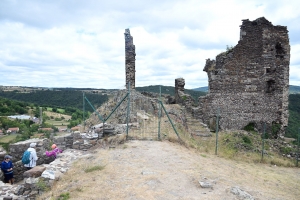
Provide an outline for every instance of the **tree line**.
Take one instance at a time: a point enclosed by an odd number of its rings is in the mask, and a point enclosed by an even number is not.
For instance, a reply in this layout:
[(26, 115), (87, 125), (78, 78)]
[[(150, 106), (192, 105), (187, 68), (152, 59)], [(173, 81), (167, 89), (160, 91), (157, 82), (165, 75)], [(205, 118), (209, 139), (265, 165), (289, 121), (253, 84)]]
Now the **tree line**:
[[(7, 92), (1, 91), (0, 96), (6, 98), (24, 102), (30, 102), (30, 103), (44, 107), (58, 107), (83, 109), (83, 96), (82, 92), (78, 91), (71, 90), (59, 91), (54, 91), (46, 90), (44, 91), (35, 91), (28, 93), (22, 93), (15, 91)], [(100, 94), (95, 94), (89, 93), (85, 95), (94, 107), (96, 108), (98, 107), (108, 100), (108, 97), (105, 93), (104, 95)], [(86, 105), (86, 111), (94, 112), (90, 105)]]
[(12, 115), (16, 113), (21, 114), (26, 114), (27, 112), (27, 107), (32, 106), (34, 105), (29, 103), (18, 101), (12, 101), (8, 99), (0, 97), (0, 115), (5, 116)]

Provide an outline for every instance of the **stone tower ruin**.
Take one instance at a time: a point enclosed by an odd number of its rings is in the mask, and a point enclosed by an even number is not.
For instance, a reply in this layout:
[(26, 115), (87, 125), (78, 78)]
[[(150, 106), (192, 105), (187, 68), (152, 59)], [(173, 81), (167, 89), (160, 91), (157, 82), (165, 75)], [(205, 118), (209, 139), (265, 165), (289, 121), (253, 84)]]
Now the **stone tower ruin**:
[(205, 97), (199, 98), (199, 103), (203, 122), (213, 125), (219, 108), (219, 128), (224, 130), (229, 129), (242, 129), (251, 122), (259, 131), (263, 131), (263, 124), (266, 123), (268, 131), (273, 133), (273, 137), (276, 138), (284, 135), (285, 129), (288, 123), (288, 106), (289, 76), (290, 48), (287, 26), (274, 26), (266, 18), (262, 17), (253, 21), (243, 20), (240, 30), (240, 39), (237, 45), (232, 48), (227, 48), (227, 51), (216, 56), (216, 60), (207, 59), (203, 71), (207, 72), (209, 85), (209, 92)]
[(125, 40), (125, 61), (126, 79), (126, 89), (128, 86), (129, 81), (130, 83), (130, 88), (134, 89), (135, 87), (135, 55), (136, 57), (135, 50), (135, 46), (133, 43), (133, 38), (130, 34), (130, 30), (129, 29), (125, 29), (125, 34), (124, 32)]
[(182, 78), (178, 78), (176, 79), (175, 80), (175, 102), (178, 103), (182, 103), (183, 101), (182, 96), (181, 98), (182, 94), (181, 93), (185, 94), (184, 93), (185, 80)]

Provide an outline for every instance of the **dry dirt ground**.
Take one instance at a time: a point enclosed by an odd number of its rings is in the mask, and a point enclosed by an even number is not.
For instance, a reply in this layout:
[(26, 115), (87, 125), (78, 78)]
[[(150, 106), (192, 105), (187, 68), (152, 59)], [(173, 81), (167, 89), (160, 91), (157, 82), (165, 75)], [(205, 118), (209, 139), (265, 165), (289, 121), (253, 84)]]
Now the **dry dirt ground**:
[[(77, 161), (61, 180), (56, 183), (52, 191), (52, 195), (55, 196), (66, 192), (70, 192), (70, 199), (99, 199), (104, 200), (108, 199), (127, 200), (196, 200), (200, 199), (225, 200), (244, 199), (230, 192), (232, 187), (237, 186), (251, 195), (253, 199), (268, 200), (282, 200), (280, 199), (293, 200), (300, 199), (300, 169), (279, 167), (262, 164), (254, 164), (224, 159), (217, 156), (197, 152), (193, 149), (189, 149), (176, 143), (165, 141), (161, 142), (157, 141), (127, 141), (126, 143), (113, 148), (93, 150), (89, 159), (81, 160)], [(92, 166), (97, 165), (105, 166), (103, 170), (86, 173), (83, 169)], [(202, 188), (198, 181), (204, 181), (213, 185), (213, 188)]]

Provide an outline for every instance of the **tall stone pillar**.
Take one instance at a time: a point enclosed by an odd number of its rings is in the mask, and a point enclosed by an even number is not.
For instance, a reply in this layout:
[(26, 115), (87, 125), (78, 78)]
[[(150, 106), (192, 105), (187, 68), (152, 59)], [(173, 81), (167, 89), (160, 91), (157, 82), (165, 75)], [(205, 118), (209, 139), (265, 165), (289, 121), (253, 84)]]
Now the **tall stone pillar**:
[(178, 103), (182, 103), (183, 101), (183, 99), (181, 97), (184, 93), (185, 79), (181, 78), (177, 78), (176, 80), (175, 78), (175, 101), (178, 105)]
[(135, 46), (133, 43), (133, 38), (130, 34), (130, 30), (129, 29), (125, 29), (125, 34), (124, 32), (125, 40), (125, 61), (126, 79), (126, 88), (128, 88), (128, 84), (130, 81), (130, 88), (133, 89), (135, 88), (135, 55), (136, 57), (135, 50)]

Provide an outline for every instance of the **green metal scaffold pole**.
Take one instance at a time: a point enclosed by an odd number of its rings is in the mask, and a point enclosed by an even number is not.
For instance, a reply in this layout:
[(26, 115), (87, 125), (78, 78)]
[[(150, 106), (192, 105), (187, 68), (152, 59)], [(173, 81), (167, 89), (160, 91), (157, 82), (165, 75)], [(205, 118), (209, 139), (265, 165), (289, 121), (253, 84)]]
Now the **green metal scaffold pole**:
[(262, 149), (261, 160), (263, 160), (264, 154), (264, 149), (265, 135), (266, 127), (266, 123), (264, 123), (264, 129), (262, 143)]
[(84, 98), (85, 96), (83, 91), (83, 123), (84, 129), (82, 130), (85, 130), (85, 116), (84, 118), (85, 112), (85, 99)]
[(173, 123), (166, 110), (161, 101), (160, 102), (160, 103), (162, 107), (170, 122), (175, 132), (179, 139), (180, 139), (179, 135)]
[(160, 95), (159, 98), (159, 104), (158, 119), (158, 140), (160, 140), (160, 132), (161, 118), (161, 110), (162, 112), (161, 108), (162, 110), (161, 101), (161, 86), (159, 86)]
[(116, 106), (112, 111), (104, 120), (107, 121), (110, 117), (116, 110), (126, 98), (129, 94), (128, 92), (123, 98)]
[(87, 101), (94, 111), (98, 116), (101, 121), (104, 122), (105, 122), (105, 121), (98, 112), (93, 106), (90, 102), (86, 97), (84, 97)]
[(297, 156), (296, 165), (298, 168), (299, 154), (299, 148), (300, 134), (300, 128), (298, 128), (298, 135), (297, 148)]
[(216, 140), (215, 155), (219, 154), (218, 153), (218, 134), (219, 120), (219, 107), (217, 111), (216, 127)]

